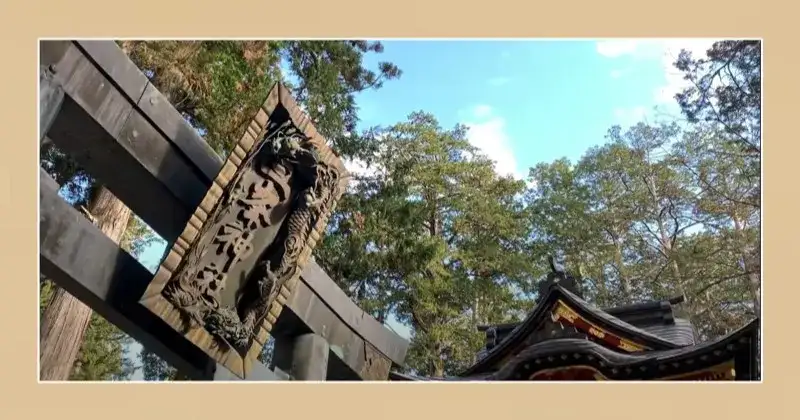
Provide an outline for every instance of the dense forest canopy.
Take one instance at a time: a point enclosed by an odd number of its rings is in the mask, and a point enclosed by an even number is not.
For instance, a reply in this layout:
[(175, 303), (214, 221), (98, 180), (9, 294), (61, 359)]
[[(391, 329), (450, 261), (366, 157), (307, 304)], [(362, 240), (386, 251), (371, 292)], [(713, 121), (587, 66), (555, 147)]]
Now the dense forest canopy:
[[(327, 234), (315, 252), (317, 261), (355, 302), (383, 323), (391, 317), (411, 328), (411, 346), (407, 360), (410, 372), (436, 376), (452, 374), (473, 363), (482, 341), (476, 325), (519, 320), (532, 307), (538, 284), (548, 269), (547, 256), (554, 255), (565, 267), (581, 274), (581, 286), (588, 300), (601, 307), (680, 295), (687, 299), (678, 309), (694, 323), (702, 340), (721, 336), (760, 314), (761, 294), (761, 170), (761, 44), (756, 41), (716, 41), (703, 58), (682, 52), (674, 64), (690, 84), (674, 98), (683, 115), (674, 120), (614, 127), (576, 162), (563, 159), (535, 164), (525, 180), (499, 175), (490, 159), (468, 141), (466, 126), (443, 127), (434, 114), (421, 110), (392, 125), (359, 131), (357, 94), (402, 77), (401, 69), (388, 61), (368, 69), (363, 57), (383, 52), (382, 43), (361, 41), (125, 41), (118, 44), (217, 152), (226, 155), (274, 82), (288, 81), (283, 71), (291, 72), (293, 93), (343, 158), (368, 163), (368, 170), (357, 173), (331, 220)], [(131, 339), (95, 314), (80, 337), (70, 379), (127, 379), (138, 368), (146, 380), (180, 379), (176, 371), (145, 349), (133, 361), (123, 354)], [(49, 143), (42, 148), (42, 166), (64, 186), (64, 194), (78, 204), (90, 204), (101, 185)], [(134, 256), (158, 238), (133, 215), (120, 242)], [(43, 278), (41, 306), (44, 314), (56, 288)]]

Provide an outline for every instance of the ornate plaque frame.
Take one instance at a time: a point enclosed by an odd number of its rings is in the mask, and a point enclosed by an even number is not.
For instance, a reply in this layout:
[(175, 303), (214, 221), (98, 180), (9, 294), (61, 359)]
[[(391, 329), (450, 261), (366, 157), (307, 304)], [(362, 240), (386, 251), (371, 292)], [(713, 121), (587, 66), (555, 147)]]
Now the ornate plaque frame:
[(140, 302), (218, 362), (240, 377), (245, 378), (259, 355), (284, 305), (293, 292), (301, 271), (307, 262), (349, 180), (343, 162), (335, 155), (283, 85), (276, 84), (221, 169), (203, 200), (164, 259)]

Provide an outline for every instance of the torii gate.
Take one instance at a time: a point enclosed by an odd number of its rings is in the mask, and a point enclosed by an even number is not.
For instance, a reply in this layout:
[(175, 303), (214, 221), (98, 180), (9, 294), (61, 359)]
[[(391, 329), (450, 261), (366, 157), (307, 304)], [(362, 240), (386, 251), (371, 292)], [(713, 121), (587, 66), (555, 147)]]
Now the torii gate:
[[(275, 86), (224, 163), (113, 41), (41, 41), (40, 46), (40, 135), (73, 157), (171, 245), (154, 277), (58, 196), (56, 183), (40, 169), (40, 255), (42, 273), (186, 374), (197, 379), (294, 380), (386, 380), (392, 367), (402, 364), (409, 344), (355, 305), (313, 260), (312, 251), (349, 179), (343, 165), (282, 85)], [(270, 333), (276, 340), (272, 370), (256, 360)]]

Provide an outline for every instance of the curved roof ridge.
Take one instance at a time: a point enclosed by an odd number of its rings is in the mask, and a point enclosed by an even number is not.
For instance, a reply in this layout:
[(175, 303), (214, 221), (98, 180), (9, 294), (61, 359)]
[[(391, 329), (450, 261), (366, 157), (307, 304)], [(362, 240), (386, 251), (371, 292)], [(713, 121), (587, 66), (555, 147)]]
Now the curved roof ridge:
[[(760, 321), (756, 318), (731, 333), (713, 340), (692, 346), (675, 349), (628, 354), (616, 352), (592, 341), (570, 338), (549, 340), (530, 345), (513, 358), (496, 372), (490, 375), (485, 379), (496, 380), (514, 379), (512, 375), (519, 367), (524, 365), (526, 369), (537, 360), (548, 359), (558, 363), (559, 359), (568, 364), (578, 360), (585, 362), (599, 363), (601, 367), (624, 367), (633, 368), (650, 363), (666, 364), (681, 360), (691, 359), (714, 351), (714, 357), (721, 361), (736, 353), (737, 348), (731, 344), (756, 329)], [(569, 350), (570, 354), (564, 360), (565, 350)], [(717, 354), (718, 349), (723, 350)]]
[(596, 321), (606, 325), (617, 331), (629, 336), (628, 338), (635, 338), (644, 339), (642, 344), (654, 347), (653, 350), (665, 350), (682, 348), (684, 345), (671, 342), (640, 328), (636, 327), (608, 314), (569, 291), (557, 283), (553, 283), (548, 287), (547, 292), (539, 301), (527, 317), (509, 332), (503, 340), (490, 350), (479, 360), (473, 365), (461, 372), (458, 376), (468, 376), (479, 372), (500, 359), (500, 355), (504, 354), (508, 351), (520, 340), (533, 331), (547, 314), (549, 309), (559, 297), (563, 297), (567, 301), (586, 313)]
[(572, 301), (571, 303), (575, 304), (588, 312), (594, 317), (614, 328), (627, 333), (649, 341), (651, 342), (642, 344), (654, 344), (665, 348), (660, 350), (684, 347), (683, 345), (667, 340), (643, 329), (635, 326), (607, 313), (601, 309), (579, 297), (568, 290), (561, 288), (561, 292)]

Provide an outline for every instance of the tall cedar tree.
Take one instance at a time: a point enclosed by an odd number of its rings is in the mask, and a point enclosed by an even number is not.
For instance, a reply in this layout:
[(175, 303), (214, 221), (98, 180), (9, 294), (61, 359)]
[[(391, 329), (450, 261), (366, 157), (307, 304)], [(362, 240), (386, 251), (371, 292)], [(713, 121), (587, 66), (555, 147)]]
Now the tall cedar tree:
[(444, 130), (432, 115), (417, 111), (403, 122), (381, 131), (372, 171), (357, 178), (340, 205), (330, 230), (317, 254), (319, 262), (355, 301), (382, 322), (391, 315), (413, 327), (413, 338), (407, 364), (417, 372), (434, 376), (452, 373), (472, 363), (481, 341), (475, 326), (480, 324), (506, 321), (524, 306), (515, 292), (527, 289), (528, 260), (523, 253), (526, 230), (521, 204), (514, 198), (524, 190), (524, 182), (498, 176), (491, 162), (466, 140), (467, 130), (463, 125)]
[(701, 339), (711, 339), (727, 333), (758, 314), (759, 302), (760, 223), (757, 208), (726, 199), (697, 181), (692, 172), (703, 172), (709, 183), (729, 197), (742, 198), (758, 185), (745, 175), (746, 165), (743, 159), (720, 159), (713, 151), (738, 147), (727, 141), (724, 132), (696, 127), (684, 132), (673, 125), (651, 126), (640, 123), (626, 130), (612, 129), (607, 144), (591, 149), (575, 165), (565, 160), (540, 164), (531, 170), (531, 184), (526, 199), (531, 228), (531, 254), (534, 259), (550, 254), (563, 258), (572, 269), (579, 268), (583, 276), (583, 288), (588, 300), (604, 307), (682, 295), (688, 299), (679, 309), (694, 322)]

